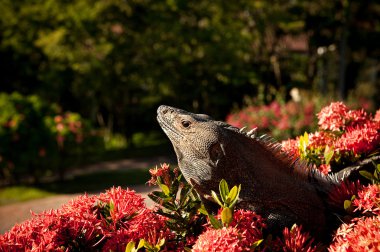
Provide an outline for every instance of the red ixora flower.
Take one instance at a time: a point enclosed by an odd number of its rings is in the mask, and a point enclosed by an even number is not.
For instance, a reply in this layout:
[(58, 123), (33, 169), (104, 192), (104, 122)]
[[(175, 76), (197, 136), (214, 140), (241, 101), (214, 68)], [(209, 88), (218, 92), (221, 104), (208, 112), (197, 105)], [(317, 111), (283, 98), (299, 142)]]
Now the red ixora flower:
[(364, 213), (368, 212), (371, 213), (375, 214), (380, 215), (380, 185), (372, 184), (365, 187), (357, 193), (358, 197), (354, 199), (353, 204), (356, 208), (355, 211), (360, 211)]
[(380, 122), (380, 109), (378, 110), (377, 110), (373, 120), (376, 122)]
[(341, 102), (335, 102), (330, 104), (330, 105), (325, 107), (317, 114), (318, 118), (318, 124), (320, 128), (324, 130), (339, 131), (343, 129), (345, 125), (345, 120), (346, 116), (349, 111), (346, 105)]
[(153, 211), (146, 208), (141, 196), (130, 190), (117, 187), (106, 191), (98, 196), (89, 196), (85, 195), (77, 197), (57, 210), (46, 211), (36, 215), (31, 219), (13, 227), (10, 231), (0, 236), (0, 251), (104, 251), (109, 251), (108, 248), (118, 252), (120, 248), (125, 251), (125, 245), (130, 241), (137, 241), (142, 238), (150, 240), (153, 237), (171, 237), (171, 233), (165, 226), (165, 218), (155, 214)]
[(162, 167), (158, 168), (157, 165), (154, 169), (150, 169), (149, 171), (151, 175), (151, 179), (147, 182), (149, 185), (157, 185), (157, 181), (158, 177), (161, 177), (163, 181), (162, 181), (165, 185), (170, 186), (171, 182), (170, 169), (169, 165), (165, 163), (164, 163), (160, 165)]
[(316, 168), (322, 173), (326, 175), (330, 172), (331, 172), (331, 168), (330, 164), (322, 164), (318, 167)]
[(371, 252), (380, 251), (380, 216), (378, 215), (373, 217), (367, 218), (354, 219), (351, 223), (346, 224), (342, 224), (340, 228), (337, 231), (333, 242), (328, 250), (331, 252), (350, 251), (354, 252), (359, 251), (369, 251)]
[(282, 150), (283, 151), (287, 153), (291, 156), (295, 158), (297, 158), (300, 156), (299, 151), (299, 140), (298, 138), (296, 139), (289, 139), (281, 142)]
[[(262, 217), (254, 212), (248, 210), (244, 210), (240, 209), (235, 211), (233, 215), (233, 219), (229, 226), (237, 228), (239, 231), (245, 234), (246, 240), (249, 244), (252, 244), (258, 240), (262, 239), (262, 231), (266, 226)], [(218, 217), (220, 218), (221, 211), (220, 209)]]
[(327, 132), (322, 131), (318, 131), (320, 132), (317, 132), (309, 134), (309, 139), (308, 148), (323, 148), (327, 146), (331, 145), (334, 140), (334, 135), (331, 134)]
[(225, 227), (221, 229), (216, 229), (210, 228), (201, 234), (198, 238), (192, 249), (193, 252), (212, 252), (210, 251), (216, 252), (220, 251), (221, 252), (232, 252), (249, 251), (250, 248), (245, 241), (246, 237), (244, 233), (239, 232), (238, 228), (230, 227), (227, 228)]
[(337, 150), (343, 152), (348, 152), (352, 151), (356, 155), (365, 153), (367, 154), (372, 151), (379, 146), (380, 142), (380, 134), (375, 124), (373, 123), (368, 123), (361, 126), (363, 127), (348, 128), (344, 134), (337, 140), (334, 146)]

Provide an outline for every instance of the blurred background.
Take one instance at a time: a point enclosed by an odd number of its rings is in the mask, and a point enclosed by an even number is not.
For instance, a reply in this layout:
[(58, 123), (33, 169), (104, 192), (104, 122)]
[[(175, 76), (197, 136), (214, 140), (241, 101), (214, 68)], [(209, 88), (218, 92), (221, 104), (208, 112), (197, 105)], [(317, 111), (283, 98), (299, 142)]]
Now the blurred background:
[[(121, 0), (19, 0), (1, 0), (0, 5), (0, 167), (0, 201), (2, 205), (37, 197), (56, 194), (101, 190), (113, 185), (143, 184), (149, 177), (147, 170), (152, 163), (164, 160), (172, 160), (173, 150), (156, 122), (156, 110), (160, 103), (175, 106), (191, 111), (204, 113), (238, 126), (255, 126), (281, 140), (313, 130), (316, 124), (315, 115), (322, 106), (333, 100), (342, 100), (354, 107), (362, 107), (373, 113), (380, 105), (380, 3), (376, 1), (348, 0), (330, 1), (326, 0), (312, 1), (301, 0), (267, 1), (251, 0), (247, 1)], [(90, 164), (127, 158), (152, 160), (144, 169), (134, 169), (135, 162), (126, 169), (106, 171), (101, 168), (79, 175), (78, 170), (86, 170)], [(158, 156), (166, 158), (153, 159)]]

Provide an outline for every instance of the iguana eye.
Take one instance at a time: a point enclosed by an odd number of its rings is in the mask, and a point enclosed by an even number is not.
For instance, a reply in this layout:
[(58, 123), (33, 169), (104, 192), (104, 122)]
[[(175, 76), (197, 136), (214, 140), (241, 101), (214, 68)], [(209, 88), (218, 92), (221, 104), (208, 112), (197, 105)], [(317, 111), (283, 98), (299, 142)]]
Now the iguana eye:
[(192, 122), (188, 121), (184, 120), (185, 121), (181, 121), (182, 126), (185, 128), (186, 128), (190, 127), (191, 123)]

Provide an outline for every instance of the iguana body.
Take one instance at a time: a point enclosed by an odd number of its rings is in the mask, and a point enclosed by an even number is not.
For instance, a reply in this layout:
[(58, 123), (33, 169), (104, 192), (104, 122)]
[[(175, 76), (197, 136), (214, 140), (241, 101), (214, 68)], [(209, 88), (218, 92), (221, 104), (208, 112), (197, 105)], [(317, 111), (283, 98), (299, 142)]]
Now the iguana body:
[(335, 184), (333, 180), (314, 172), (305, 165), (301, 164), (281, 151), (281, 146), (273, 142), (270, 138), (254, 136), (254, 131), (246, 133), (223, 122), (216, 121), (206, 115), (195, 114), (167, 106), (159, 106), (157, 118), (159, 123), (173, 144), (178, 160), (178, 164), (186, 180), (193, 184), (199, 194), (206, 200), (212, 189), (217, 192), (220, 179), (225, 179), (231, 186), (241, 184), (240, 201), (236, 207), (253, 210), (267, 218), (269, 228), (280, 230), (286, 226), (290, 226), (295, 223), (300, 224), (312, 231), (323, 231), (326, 225), (326, 207), (321, 195)]

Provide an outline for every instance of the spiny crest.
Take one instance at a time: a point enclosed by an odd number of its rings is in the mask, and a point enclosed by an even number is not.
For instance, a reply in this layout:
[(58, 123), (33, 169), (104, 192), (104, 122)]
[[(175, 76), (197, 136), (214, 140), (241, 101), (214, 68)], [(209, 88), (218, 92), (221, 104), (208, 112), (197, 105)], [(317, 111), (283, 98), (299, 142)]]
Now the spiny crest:
[(312, 183), (315, 183), (319, 185), (324, 189), (328, 190), (331, 186), (339, 184), (342, 180), (339, 175), (333, 174), (327, 176), (323, 174), (318, 170), (314, 168), (310, 165), (303, 161), (293, 154), (288, 153), (282, 150), (282, 145), (270, 136), (265, 134), (261, 135), (258, 135), (257, 128), (251, 129), (250, 131), (246, 131), (246, 127), (238, 128), (225, 123), (223, 127), (227, 129), (240, 134), (255, 141), (256, 143), (260, 143), (262, 147), (271, 152), (273, 156), (285, 165), (285, 167), (278, 167), (278, 168), (295, 175), (299, 177)]
[(246, 131), (246, 127), (238, 128), (224, 123), (223, 127), (227, 129), (240, 134), (255, 141), (256, 142), (261, 144), (261, 146), (272, 153), (274, 157), (288, 166), (289, 171), (293, 171), (294, 167), (300, 165), (305, 166), (305, 164), (299, 162), (297, 157), (290, 155), (282, 150), (282, 145), (275, 140), (275, 139), (270, 136), (265, 134), (258, 136), (257, 127), (250, 130), (251, 131)]

